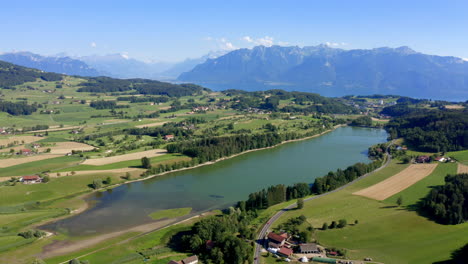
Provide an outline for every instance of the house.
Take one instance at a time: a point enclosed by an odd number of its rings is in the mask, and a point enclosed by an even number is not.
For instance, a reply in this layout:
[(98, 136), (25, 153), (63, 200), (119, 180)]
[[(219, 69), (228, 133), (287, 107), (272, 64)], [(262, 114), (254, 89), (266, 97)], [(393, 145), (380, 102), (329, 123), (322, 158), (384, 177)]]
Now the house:
[(289, 257), (293, 254), (293, 250), (289, 248), (283, 247), (281, 247), (277, 253), (279, 255), (285, 257)]
[(319, 254), (320, 252), (320, 251), (316, 243), (306, 243), (304, 244), (300, 244), (299, 247), (299, 252), (303, 254)]
[(18, 180), (24, 184), (33, 184), (42, 182), (42, 178), (40, 176), (36, 175), (31, 175), (27, 176), (23, 176)]
[(164, 138), (164, 140), (169, 141), (169, 140), (173, 140), (174, 139), (174, 135), (165, 135)]
[(182, 260), (182, 263), (185, 264), (194, 264), (198, 263), (198, 258), (195, 254), (194, 256), (189, 257)]
[(35, 149), (37, 149), (41, 147), (41, 145), (36, 143), (32, 144), (32, 147)]
[(269, 247), (274, 248), (279, 248), (282, 246), (283, 246), (287, 239), (287, 234), (283, 233), (282, 235), (279, 235), (273, 232), (271, 232), (267, 235), (269, 244), (268, 242)]
[(430, 157), (425, 155), (421, 155), (423, 156), (419, 156), (416, 158), (416, 162), (419, 163), (423, 163), (430, 162)]
[(7, 133), (5, 129), (0, 128), (0, 134), (6, 134)]
[(29, 155), (33, 154), (33, 151), (29, 149), (22, 149), (21, 151), (20, 149), (20, 154), (25, 155)]
[(448, 160), (444, 157), (437, 157), (434, 159), (435, 161), (444, 162)]

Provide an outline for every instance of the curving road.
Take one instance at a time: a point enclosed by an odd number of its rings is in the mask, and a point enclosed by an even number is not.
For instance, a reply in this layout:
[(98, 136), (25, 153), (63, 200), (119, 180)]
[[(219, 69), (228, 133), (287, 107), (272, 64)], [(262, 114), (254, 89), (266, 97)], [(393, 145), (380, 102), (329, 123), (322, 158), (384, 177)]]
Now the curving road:
[[(261, 250), (263, 246), (259, 244), (266, 236), (268, 231), (274, 222), (280, 218), (284, 213), (291, 209), (296, 207), (298, 205), (295, 203), (284, 208), (271, 217), (263, 227), (257, 237), (257, 243), (255, 243), (254, 254), (254, 264), (260, 264), (260, 258)], [(360, 177), (338, 188), (328, 192), (318, 195), (317, 195), (304, 199), (304, 202), (312, 200), (317, 199), (326, 195), (337, 192), (359, 181), (388, 166), (391, 161), (392, 157), (388, 151), (389, 147), (394, 143), (392, 141), (388, 146), (386, 150), (387, 156), (387, 160), (384, 165), (375, 170)]]

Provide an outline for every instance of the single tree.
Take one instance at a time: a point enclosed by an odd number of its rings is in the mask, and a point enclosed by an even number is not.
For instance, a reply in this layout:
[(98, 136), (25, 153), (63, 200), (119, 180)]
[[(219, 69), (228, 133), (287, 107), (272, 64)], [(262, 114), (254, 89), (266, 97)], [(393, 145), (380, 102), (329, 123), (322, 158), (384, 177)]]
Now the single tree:
[(332, 221), (329, 227), (331, 229), (333, 229), (337, 227), (337, 225), (336, 221)]
[(112, 183), (112, 178), (109, 176), (108, 176), (105, 181), (106, 184), (108, 185)]
[(50, 177), (46, 175), (46, 176), (43, 177), (42, 180), (43, 183), (46, 183), (50, 181)]
[(327, 230), (328, 229), (328, 225), (325, 221), (325, 223), (323, 223), (322, 230)]
[(144, 157), (141, 159), (142, 165), (142, 167), (146, 169), (150, 169), (151, 167), (151, 163), (149, 159), (150, 158)]
[(356, 225), (360, 222), (357, 220), (355, 220), (354, 223)]
[(403, 200), (402, 196), (399, 196), (396, 202), (398, 206), (401, 206), (403, 202)]
[(346, 227), (347, 223), (348, 222), (344, 219), (340, 219), (342, 220), (339, 220), (339, 222), (337, 226), (338, 228), (342, 228)]
[(102, 180), (100, 179), (95, 179), (94, 178), (93, 183), (92, 185), (94, 189), (98, 189), (102, 187)]
[(304, 200), (301, 198), (300, 197), (297, 201), (297, 209), (302, 209), (304, 206)]

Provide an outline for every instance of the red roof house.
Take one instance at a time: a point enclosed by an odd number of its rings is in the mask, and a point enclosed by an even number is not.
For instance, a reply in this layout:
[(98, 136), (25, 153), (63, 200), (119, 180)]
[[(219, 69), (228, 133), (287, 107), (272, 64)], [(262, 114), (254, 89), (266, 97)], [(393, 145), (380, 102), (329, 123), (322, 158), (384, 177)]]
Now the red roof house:
[(23, 155), (29, 155), (33, 153), (32, 150), (28, 149), (22, 149), (21, 152)]
[(268, 240), (276, 244), (283, 245), (287, 238), (281, 235), (275, 234), (277, 233), (270, 232), (268, 235)]
[(30, 175), (28, 176), (24, 176), (20, 178), (20, 182), (24, 182), (22, 183), (27, 184), (40, 183), (42, 181), (41, 177), (37, 175)]
[(174, 135), (165, 135), (164, 138), (164, 140), (173, 140), (174, 139)]
[(289, 257), (293, 254), (293, 250), (285, 247), (281, 247), (279, 251), (278, 250), (278, 254), (286, 257)]

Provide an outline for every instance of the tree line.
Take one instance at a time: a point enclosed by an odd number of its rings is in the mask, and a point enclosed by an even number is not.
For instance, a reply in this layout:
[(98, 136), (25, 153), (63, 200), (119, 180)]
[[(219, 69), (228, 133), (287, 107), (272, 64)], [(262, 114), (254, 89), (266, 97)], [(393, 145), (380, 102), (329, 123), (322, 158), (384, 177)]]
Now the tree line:
[(403, 115), (392, 118), (386, 127), (392, 139), (400, 137), (403, 137), (408, 144), (422, 151), (435, 152), (457, 151), (468, 148), (468, 110), (415, 110)]
[(380, 167), (382, 163), (381, 161), (375, 161), (368, 164), (362, 163), (357, 163), (348, 167), (345, 170), (339, 169), (335, 172), (330, 172), (325, 176), (316, 178), (312, 186), (306, 183), (297, 183), (290, 186), (286, 186), (282, 184), (271, 186), (258, 192), (251, 193), (246, 201), (240, 201), (237, 206), (241, 208), (245, 207), (248, 210), (254, 210), (265, 209), (276, 204), (298, 198), (302, 198), (311, 194), (320, 194), (331, 191), (340, 187)]
[(62, 80), (62, 75), (54, 73), (43, 72), (38, 70), (24, 67), (2, 61), (0, 61), (0, 87), (7, 89), (15, 89), (14, 86), (22, 84), (28, 82), (33, 82), (39, 79), (46, 81), (58, 81)]
[(445, 184), (443, 185), (433, 187), (429, 193), (422, 201), (422, 210), (427, 213), (429, 217), (442, 224), (459, 224), (468, 221), (468, 173), (463, 174), (449, 175), (445, 176)]
[(19, 103), (4, 101), (0, 101), (0, 111), (3, 112), (7, 112), (8, 114), (15, 115), (30, 115), (34, 112), (37, 111), (38, 107), (36, 104), (30, 105), (29, 105), (25, 102), (17, 102)]
[(183, 141), (169, 144), (166, 148), (169, 153), (181, 153), (193, 158), (197, 158), (201, 163), (216, 160), (220, 158), (229, 156), (250, 150), (274, 146), (284, 141), (292, 140), (314, 135), (323, 131), (320, 129), (319, 131), (315, 131), (302, 134), (293, 132), (282, 133), (271, 132), (267, 133), (248, 135), (250, 134), (241, 134), (232, 136), (216, 137), (208, 137), (200, 139)]

